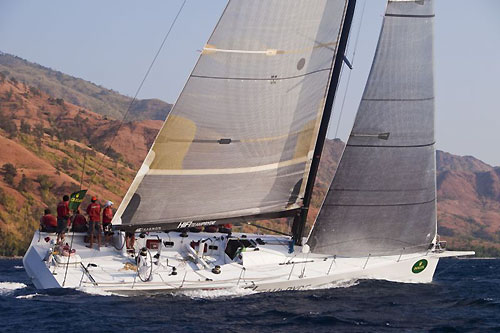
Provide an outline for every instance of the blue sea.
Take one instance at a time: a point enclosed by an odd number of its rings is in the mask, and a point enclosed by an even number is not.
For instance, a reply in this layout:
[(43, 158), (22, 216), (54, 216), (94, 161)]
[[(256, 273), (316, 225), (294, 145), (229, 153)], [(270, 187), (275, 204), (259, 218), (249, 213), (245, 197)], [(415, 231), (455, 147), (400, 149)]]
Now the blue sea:
[(252, 293), (235, 290), (228, 292), (195, 292), (179, 295), (168, 294), (126, 297), (109, 294), (93, 294), (85, 291), (67, 290), (37, 291), (27, 278), (20, 259), (10, 260), (1, 259), (0, 264), (0, 332), (7, 332), (161, 332), (299, 332), (485, 332), (500, 331), (500, 259), (469, 260), (447, 259), (440, 261), (433, 284), (403, 284), (380, 281), (349, 281), (335, 285), (327, 289), (272, 293)]

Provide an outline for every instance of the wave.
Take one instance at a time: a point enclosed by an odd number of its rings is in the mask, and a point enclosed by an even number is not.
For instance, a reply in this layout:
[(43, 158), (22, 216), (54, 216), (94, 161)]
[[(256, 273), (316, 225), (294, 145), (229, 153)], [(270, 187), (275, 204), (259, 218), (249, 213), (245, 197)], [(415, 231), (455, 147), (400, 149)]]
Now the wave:
[(76, 290), (90, 295), (99, 296), (116, 296), (127, 297), (126, 295), (113, 293), (108, 291), (103, 290), (98, 288), (90, 287), (78, 287), (80, 288), (76, 288)]
[(47, 296), (49, 295), (35, 293), (35, 294), (22, 295), (16, 296), (16, 299), (31, 299), (38, 296)]
[(349, 288), (355, 286), (359, 284), (359, 280), (357, 279), (349, 279), (347, 280), (343, 280), (331, 282), (323, 285), (318, 286), (314, 286), (308, 287), (302, 290), (315, 290), (326, 289), (345, 288)]
[(194, 299), (211, 299), (223, 297), (229, 298), (233, 298), (245, 296), (258, 293), (258, 292), (250, 289), (246, 289), (238, 287), (233, 287), (231, 288), (222, 289), (206, 290), (186, 290), (176, 291), (174, 295), (180, 295), (188, 297)]
[[(266, 293), (266, 291), (261, 291), (236, 287), (224, 289), (204, 290), (184, 290), (176, 291), (173, 295), (180, 295), (192, 298), (193, 299), (210, 299), (223, 297), (234, 298), (255, 294)], [(359, 284), (359, 280), (355, 279), (345, 280), (337, 281), (318, 286), (308, 287), (301, 289), (302, 291), (313, 290), (330, 289), (341, 288), (347, 288), (355, 286)]]
[(0, 295), (2, 295), (10, 293), (14, 291), (14, 290), (26, 288), (28, 286), (27, 285), (23, 283), (13, 282), (0, 282)]

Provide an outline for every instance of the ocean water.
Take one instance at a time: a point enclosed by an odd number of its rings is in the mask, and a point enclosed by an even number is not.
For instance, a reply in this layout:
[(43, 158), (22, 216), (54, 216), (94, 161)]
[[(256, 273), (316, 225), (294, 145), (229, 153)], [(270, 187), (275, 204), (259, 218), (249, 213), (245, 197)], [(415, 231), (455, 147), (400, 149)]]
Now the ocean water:
[(474, 332), (500, 332), (500, 260), (468, 260), (446, 259), (440, 261), (433, 284), (403, 284), (380, 281), (348, 281), (334, 285), (327, 289), (272, 293), (255, 293), (236, 289), (224, 292), (206, 291), (175, 295), (169, 294), (127, 297), (105, 294), (93, 294), (91, 290), (60, 290), (38, 291), (30, 283), (23, 269), (21, 260), (0, 260), (0, 332), (139, 332), (144, 331), (161, 332), (296, 332)]

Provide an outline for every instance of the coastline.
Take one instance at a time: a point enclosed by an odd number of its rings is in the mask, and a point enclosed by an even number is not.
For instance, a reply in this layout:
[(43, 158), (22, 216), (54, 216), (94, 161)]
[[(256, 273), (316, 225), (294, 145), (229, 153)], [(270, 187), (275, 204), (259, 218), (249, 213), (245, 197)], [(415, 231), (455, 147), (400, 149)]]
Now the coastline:
[(1, 259), (12, 260), (21, 259), (24, 257), (22, 256), (0, 256), (0, 261)]

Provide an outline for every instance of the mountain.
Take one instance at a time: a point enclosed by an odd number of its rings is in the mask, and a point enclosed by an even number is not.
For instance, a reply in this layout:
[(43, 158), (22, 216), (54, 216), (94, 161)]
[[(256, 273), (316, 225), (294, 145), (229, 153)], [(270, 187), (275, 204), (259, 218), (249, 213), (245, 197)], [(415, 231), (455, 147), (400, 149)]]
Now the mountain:
[(493, 167), (471, 156), (457, 156), (445, 152), (437, 151), (438, 216), (438, 231), (442, 238), (449, 240), (452, 246), (456, 248), (473, 248), (482, 255), (500, 256), (500, 167)]
[[(491, 256), (500, 257), (500, 167), (493, 167), (471, 156), (460, 156), (437, 150), (436, 154), (437, 182), (438, 233), (442, 240), (446, 240), (450, 249), (475, 250), (478, 256)], [(312, 206), (308, 218), (308, 227), (312, 224), (317, 213), (322, 200), (333, 177), (333, 171), (336, 167), (344, 146), (340, 140), (328, 140), (326, 143), (314, 191)]]
[(64, 194), (68, 194), (80, 188), (80, 181), (83, 173), (84, 187), (90, 188), (89, 193), (98, 196), (102, 201), (111, 200), (117, 207), (161, 126), (163, 121), (155, 120), (134, 121), (122, 123), (47, 94), (35, 87), (27, 85), (12, 77), (0, 75), (0, 255), (22, 254), (29, 244), (30, 239), (44, 208), (49, 207), (54, 211), (57, 203)]
[[(15, 56), (0, 52), (0, 72), (4, 77), (13, 78), (27, 85), (38, 89), (56, 98), (60, 98), (72, 104), (80, 106), (102, 115), (108, 116), (117, 119), (122, 119), (133, 98), (121, 95), (115, 91), (101, 87), (88, 81), (70, 76), (55, 70), (36, 64)], [(158, 120), (164, 120), (171, 109), (172, 105), (157, 99), (146, 99), (144, 100), (136, 100), (131, 107), (126, 120), (141, 120), (145, 119)]]
[[(59, 96), (54, 96), (11, 75), (0, 74), (0, 255), (22, 254), (28, 246), (44, 207), (54, 208), (62, 195), (78, 189), (83, 170), (84, 187), (90, 187), (90, 194), (96, 195), (102, 200), (113, 200), (116, 208), (128, 187), (162, 124), (160, 120), (148, 120), (121, 122), (74, 104)], [(500, 256), (500, 167), (493, 167), (471, 156), (459, 156), (439, 151), (436, 156), (437, 164), (438, 206), (438, 231), (442, 239), (448, 241), (448, 247), (455, 249), (472, 249), (482, 256)], [(322, 157), (308, 218), (309, 228), (318, 212), (344, 147), (340, 140), (327, 140)], [(281, 231), (288, 231), (288, 225), (281, 220), (259, 221), (259, 224)], [(240, 230), (256, 232), (253, 227), (244, 226)]]

